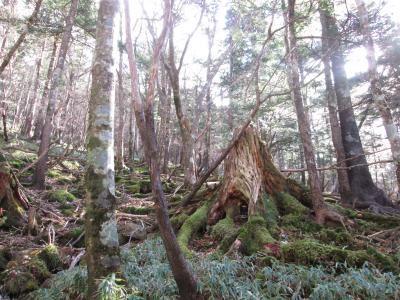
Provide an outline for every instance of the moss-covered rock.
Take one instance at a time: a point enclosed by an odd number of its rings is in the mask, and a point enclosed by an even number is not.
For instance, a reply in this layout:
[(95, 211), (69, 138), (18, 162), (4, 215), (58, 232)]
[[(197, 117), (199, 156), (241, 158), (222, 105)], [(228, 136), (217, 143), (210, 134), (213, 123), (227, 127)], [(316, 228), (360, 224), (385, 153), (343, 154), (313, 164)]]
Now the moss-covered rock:
[(62, 269), (62, 265), (63, 265), (57, 246), (53, 244), (48, 244), (46, 247), (39, 252), (38, 257), (44, 261), (47, 267), (51, 272)]
[(57, 202), (61, 204), (66, 204), (75, 200), (76, 199), (74, 195), (68, 192), (67, 190), (63, 189), (59, 189), (57, 190), (53, 190), (48, 192), (47, 196), (50, 202)]
[(188, 247), (191, 236), (200, 230), (206, 227), (208, 210), (211, 202), (209, 201), (202, 206), (198, 209), (189, 217), (186, 220), (183, 224), (178, 234), (177, 239), (180, 246), (184, 254), (188, 257), (193, 256)]
[(264, 245), (273, 244), (277, 241), (273, 238), (267, 228), (266, 220), (261, 216), (255, 216), (250, 216), (246, 224), (241, 227), (237, 238), (241, 241), (241, 246), (240, 250), (243, 254), (247, 255), (251, 255), (257, 252), (263, 250), (267, 250)]
[(5, 291), (8, 295), (15, 296), (32, 291), (38, 288), (39, 284), (33, 274), (29, 272), (21, 272), (16, 270), (8, 273), (7, 280), (5, 281), (4, 288)]

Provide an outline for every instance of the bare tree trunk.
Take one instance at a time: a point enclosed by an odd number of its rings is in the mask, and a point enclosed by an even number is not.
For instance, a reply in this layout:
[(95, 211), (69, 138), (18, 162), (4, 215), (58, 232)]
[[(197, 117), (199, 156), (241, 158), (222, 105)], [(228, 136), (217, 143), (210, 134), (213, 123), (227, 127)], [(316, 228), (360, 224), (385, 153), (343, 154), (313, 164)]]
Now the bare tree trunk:
[(352, 193), (354, 197), (354, 205), (359, 208), (368, 207), (374, 204), (380, 204), (386, 206), (392, 206), (391, 202), (387, 197), (384, 192), (375, 185), (370, 174), (366, 158), (361, 141), (357, 125), (351, 100), (350, 90), (344, 66), (345, 62), (343, 53), (340, 43), (340, 36), (333, 13), (333, 3), (329, 0), (320, 0), (320, 14), (324, 14), (324, 18), (326, 18), (326, 22), (329, 46), (332, 50), (331, 59), (334, 81), (334, 85), (339, 112), (339, 115), (343, 144), (346, 156), (346, 163), (348, 168), (348, 175)]
[[(125, 166), (124, 161), (124, 137), (125, 103), (124, 99), (123, 76), (123, 48), (119, 46), (119, 69), (117, 75), (118, 81), (118, 85), (117, 83), (118, 89), (116, 90), (116, 94), (118, 101), (118, 120), (116, 146), (116, 170), (121, 169)], [(120, 21), (120, 40), (122, 44), (122, 18)]]
[(44, 116), (45, 107), (48, 96), (51, 79), (57, 50), (57, 42), (58, 38), (57, 35), (54, 39), (52, 51), (50, 57), (49, 65), (48, 67), (46, 79), (43, 89), (43, 91), (39, 105), (39, 107), (37, 115), (34, 122), (34, 126), (35, 126), (34, 130), (33, 139), (37, 140), (40, 138), (44, 122), (45, 114)]
[(31, 99), (27, 99), (27, 100), (29, 104), (29, 108), (26, 115), (25, 122), (22, 128), (21, 133), (23, 135), (29, 137), (32, 127), (32, 121), (35, 116), (36, 112), (37, 102), (37, 94), (39, 89), (40, 81), (40, 74), (43, 57), (44, 50), (46, 46), (46, 39), (43, 43), (40, 56), (37, 60), (36, 65), (36, 72), (32, 95)]
[(115, 88), (115, 71), (113, 55), (113, 51), (116, 46), (115, 31), (115, 20), (119, 10), (119, 0), (101, 0), (98, 13), (96, 33), (96, 44), (92, 72), (92, 84), (89, 105), (89, 118), (87, 138), (86, 202), (86, 215), (85, 232), (88, 272), (88, 293), (89, 299), (98, 299), (98, 290), (99, 280), (110, 274), (118, 271), (120, 266), (118, 234), (117, 230), (114, 167), (114, 110)]
[(156, 208), (156, 214), (160, 232), (162, 238), (165, 246), (168, 259), (182, 299), (200, 299), (199, 295), (197, 291), (197, 280), (188, 265), (179, 246), (174, 232), (169, 219), (167, 206), (161, 183), (157, 141), (154, 124), (153, 105), (155, 90), (155, 84), (160, 54), (170, 25), (171, 17), (171, 4), (169, 0), (165, 0), (164, 17), (164, 25), (160, 37), (158, 38), (154, 47), (148, 82), (145, 106), (143, 104), (139, 94), (137, 67), (132, 44), (129, 5), (129, 0), (124, 0), (125, 6), (126, 28), (127, 47), (131, 77), (133, 106), (135, 111), (136, 122), (145, 148), (146, 157), (150, 167), (152, 190)]
[(40, 8), (42, 4), (43, 0), (37, 0), (35, 6), (34, 10), (32, 14), (28, 19), (20, 35), (17, 40), (5, 56), (0, 66), (0, 76), (10, 62), (15, 53), (18, 49), (25, 39), (30, 30), (37, 20), (37, 18)]
[(42, 157), (38, 162), (35, 169), (33, 181), (36, 188), (40, 189), (44, 189), (45, 183), (45, 176), (47, 169), (47, 165), (48, 155), (43, 153), (47, 152), (50, 145), (54, 114), (57, 106), (57, 100), (59, 85), (64, 68), (65, 61), (72, 33), (72, 29), (75, 19), (79, 0), (72, 0), (69, 13), (66, 20), (66, 24), (61, 43), (56, 65), (52, 75), (51, 86), (49, 93), (49, 100), (47, 108), (45, 122), (42, 130), (40, 148), (39, 147), (38, 157)]
[(328, 51), (330, 51), (327, 40), (328, 32), (327, 34), (326, 16), (322, 11), (320, 14), (320, 18), (322, 30), (322, 46), (323, 54), (322, 52), (323, 59), (325, 79), (327, 104), (329, 113), (329, 120), (332, 138), (332, 142), (335, 149), (338, 169), (336, 169), (339, 186), (339, 191), (342, 203), (351, 204), (353, 203), (353, 199), (349, 180), (346, 168), (346, 156), (342, 140), (342, 136), (337, 113), (337, 105), (335, 92), (333, 86), (330, 63), (329, 60), (329, 55)]
[(284, 11), (284, 17), (288, 26), (288, 35), (286, 43), (288, 44), (288, 63), (289, 85), (292, 91), (291, 96), (295, 107), (301, 140), (303, 145), (305, 162), (308, 170), (312, 203), (313, 208), (315, 212), (317, 223), (323, 224), (328, 216), (326, 206), (323, 199), (321, 185), (318, 174), (315, 158), (315, 151), (312, 142), (311, 135), (311, 131), (307, 116), (305, 112), (301, 92), (297, 47), (297, 43), (295, 29), (295, 0), (288, 0), (288, 6), (287, 11)]
[(172, 27), (170, 31), (169, 42), (169, 68), (168, 73), (170, 78), (173, 95), (173, 99), (180, 130), (182, 142), (182, 157), (181, 159), (184, 170), (184, 184), (187, 186), (192, 186), (196, 182), (194, 150), (194, 140), (192, 136), (192, 126), (188, 117), (184, 114), (181, 99), (180, 86), (179, 73), (180, 69), (176, 65), (175, 60), (173, 36), (173, 30)]
[(377, 68), (377, 63), (376, 59), (375, 48), (370, 29), (368, 17), (368, 13), (365, 6), (364, 0), (356, 0), (357, 7), (363, 36), (363, 41), (367, 54), (367, 59), (369, 67), (368, 72), (371, 88), (373, 100), (381, 116), (389, 143), (390, 143), (391, 151), (393, 159), (396, 165), (396, 172), (398, 189), (400, 192), (400, 135), (395, 124), (394, 125), (392, 113), (388, 105), (387, 100), (380, 83)]

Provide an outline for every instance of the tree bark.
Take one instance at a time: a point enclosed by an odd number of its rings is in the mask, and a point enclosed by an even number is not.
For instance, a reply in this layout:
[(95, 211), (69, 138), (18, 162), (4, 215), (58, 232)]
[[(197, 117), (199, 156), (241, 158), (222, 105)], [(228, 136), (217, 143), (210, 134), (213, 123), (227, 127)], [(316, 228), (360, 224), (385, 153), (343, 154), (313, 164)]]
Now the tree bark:
[(43, 88), (43, 92), (41, 98), (37, 115), (35, 119), (34, 126), (35, 126), (34, 131), (33, 138), (34, 140), (38, 140), (40, 138), (42, 130), (44, 123), (44, 111), (46, 104), (46, 103), (48, 96), (50, 84), (52, 76), (57, 49), (57, 43), (58, 37), (56, 36), (55, 35), (52, 50), (50, 57), (45, 83)]
[(202, 299), (197, 290), (197, 280), (188, 265), (179, 246), (168, 216), (168, 210), (165, 197), (162, 188), (160, 176), (160, 169), (158, 153), (158, 148), (154, 124), (153, 105), (158, 65), (162, 48), (170, 25), (171, 17), (171, 4), (169, 0), (165, 0), (163, 29), (154, 47), (148, 80), (146, 99), (144, 106), (139, 94), (138, 83), (138, 76), (136, 62), (133, 50), (131, 32), (129, 0), (124, 0), (125, 6), (126, 34), (129, 65), (131, 74), (132, 94), (132, 98), (136, 121), (142, 141), (144, 145), (146, 157), (150, 168), (152, 192), (155, 203), (156, 214), (161, 236), (163, 240), (169, 262), (182, 299)]
[(350, 184), (346, 168), (346, 158), (339, 121), (337, 113), (337, 103), (331, 75), (331, 68), (329, 60), (329, 52), (330, 50), (327, 38), (328, 37), (325, 13), (321, 12), (320, 15), (320, 19), (322, 30), (322, 59), (324, 66), (324, 70), (326, 90), (326, 96), (329, 115), (329, 121), (331, 132), (333, 145), (335, 150), (338, 169), (336, 170), (337, 174), (339, 186), (339, 191), (342, 203), (349, 204), (353, 204), (353, 196), (352, 196)]
[(346, 156), (346, 162), (348, 169), (348, 175), (352, 192), (354, 199), (353, 205), (360, 208), (365, 208), (376, 203), (385, 206), (392, 206), (391, 202), (387, 197), (384, 192), (375, 185), (370, 174), (366, 158), (361, 141), (357, 125), (351, 100), (350, 90), (344, 66), (345, 66), (343, 51), (340, 44), (340, 36), (333, 13), (333, 3), (329, 0), (320, 0), (320, 12), (326, 20), (329, 48), (333, 50), (330, 58), (332, 65), (332, 69), (334, 80), (334, 87), (339, 111), (339, 115), (343, 144)]
[(87, 139), (86, 203), (86, 215), (85, 232), (88, 272), (88, 293), (89, 299), (98, 299), (98, 288), (99, 280), (110, 274), (118, 271), (120, 266), (119, 247), (115, 209), (116, 207), (114, 170), (114, 110), (115, 88), (115, 70), (113, 52), (116, 46), (115, 29), (115, 20), (119, 10), (119, 0), (100, 0), (96, 30), (96, 42), (92, 72), (92, 82), (89, 105), (89, 115)]
[(38, 14), (43, 1), (44, 0), (37, 0), (35, 6), (34, 10), (32, 14), (28, 19), (20, 35), (17, 40), (5, 56), (0, 66), (0, 76), (10, 62), (15, 53), (24, 41), (27, 35), (32, 28), (35, 23), (36, 23)]
[(327, 208), (323, 200), (322, 191), (315, 160), (315, 151), (312, 142), (311, 135), (311, 131), (308, 119), (304, 109), (303, 99), (302, 99), (300, 82), (299, 71), (297, 44), (295, 29), (295, 0), (288, 0), (287, 12), (284, 8), (284, 17), (288, 26), (288, 36), (287, 40), (288, 48), (288, 65), (289, 85), (292, 91), (291, 96), (295, 107), (300, 135), (304, 152), (304, 157), (308, 172), (309, 178), (311, 196), (313, 207), (315, 211), (317, 223), (323, 224), (327, 216)]
[(63, 34), (56, 65), (52, 75), (51, 86), (49, 93), (49, 98), (44, 125), (42, 130), (40, 148), (39, 147), (38, 157), (42, 157), (36, 166), (33, 179), (34, 185), (37, 189), (44, 189), (45, 185), (45, 177), (47, 169), (48, 154), (42, 155), (42, 154), (48, 151), (51, 139), (51, 135), (53, 127), (53, 120), (55, 111), (57, 107), (57, 98), (59, 90), (59, 85), (64, 68), (65, 61), (72, 33), (72, 29), (75, 19), (79, 0), (72, 0), (69, 12), (66, 21), (66, 25)]
[(23, 135), (29, 137), (32, 127), (32, 122), (35, 116), (36, 112), (36, 108), (38, 105), (37, 100), (37, 96), (39, 88), (40, 82), (40, 74), (42, 63), (44, 50), (46, 46), (46, 39), (43, 43), (40, 56), (37, 60), (36, 65), (36, 72), (34, 84), (31, 99), (27, 99), (28, 102), (29, 100), (29, 108), (26, 115), (25, 122), (22, 128), (21, 133)]
[(169, 61), (168, 72), (171, 83), (173, 94), (173, 99), (180, 130), (182, 143), (182, 155), (181, 159), (184, 170), (184, 184), (187, 186), (192, 186), (196, 182), (194, 148), (194, 140), (192, 136), (192, 127), (189, 119), (186, 114), (184, 114), (182, 105), (180, 89), (180, 85), (179, 74), (180, 69), (176, 65), (175, 60), (173, 34), (173, 30), (172, 27), (170, 31), (169, 42)]
[(387, 137), (389, 141), (391, 149), (391, 153), (395, 164), (396, 164), (396, 174), (398, 191), (400, 191), (400, 135), (395, 124), (394, 123), (392, 113), (388, 104), (380, 82), (378, 73), (374, 42), (372, 36), (369, 24), (368, 15), (365, 5), (364, 0), (356, 0), (357, 7), (363, 36), (363, 43), (366, 50), (369, 69), (368, 68), (368, 73), (372, 94), (373, 100), (381, 116)]

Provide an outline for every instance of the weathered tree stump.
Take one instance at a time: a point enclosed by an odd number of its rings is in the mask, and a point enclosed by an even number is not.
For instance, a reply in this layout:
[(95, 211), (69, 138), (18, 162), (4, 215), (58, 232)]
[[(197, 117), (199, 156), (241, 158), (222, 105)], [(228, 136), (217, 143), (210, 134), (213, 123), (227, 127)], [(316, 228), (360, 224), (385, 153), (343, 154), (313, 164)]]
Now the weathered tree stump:
[(212, 206), (208, 215), (208, 224), (212, 225), (218, 222), (222, 218), (226, 216), (234, 218), (240, 212), (240, 208), (246, 207), (248, 216), (262, 215), (266, 213), (265, 199), (272, 199), (278, 207), (283, 207), (286, 203), (282, 203), (283, 199), (288, 197), (297, 199), (303, 205), (311, 208), (312, 204), (308, 190), (293, 180), (285, 177), (282, 174), (273, 164), (271, 155), (252, 127), (249, 127), (237, 144), (232, 150), (225, 160), (225, 166), (224, 179), (221, 186), (219, 195), (216, 201)]
[(11, 168), (5, 160), (3, 156), (0, 156), (0, 217), (2, 221), (2, 226), (6, 227), (17, 226), (22, 225), (26, 220), (25, 212), (28, 210), (28, 203), (26, 198), (21, 191), (19, 187), (17, 179), (11, 169)]

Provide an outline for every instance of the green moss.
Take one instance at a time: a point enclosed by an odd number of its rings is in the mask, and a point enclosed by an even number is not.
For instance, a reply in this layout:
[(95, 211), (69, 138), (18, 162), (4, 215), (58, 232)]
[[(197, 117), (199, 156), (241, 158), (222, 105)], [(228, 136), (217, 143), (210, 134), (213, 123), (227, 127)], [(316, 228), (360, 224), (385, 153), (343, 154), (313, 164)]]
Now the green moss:
[(185, 213), (181, 213), (181, 214), (176, 215), (170, 219), (171, 223), (173, 227), (176, 231), (180, 229), (182, 225), (187, 219), (190, 216)]
[(145, 215), (150, 213), (154, 211), (154, 208), (150, 207), (138, 207), (128, 206), (130, 207), (125, 207), (121, 210), (124, 212), (132, 214), (141, 215)]
[(135, 184), (127, 185), (125, 188), (127, 192), (132, 194), (136, 194), (140, 193), (140, 185), (136, 183)]
[(264, 249), (264, 245), (272, 243), (275, 243), (275, 241), (272, 237), (266, 226), (267, 226), (266, 222), (263, 217), (259, 216), (250, 216), (248, 221), (240, 229), (239, 233), (238, 238), (242, 243), (241, 247), (241, 251), (246, 255), (251, 255), (259, 251)]
[(179, 202), (183, 200), (183, 196), (178, 194), (170, 198), (170, 202), (174, 203)]
[(151, 183), (150, 179), (144, 179), (139, 181), (140, 189), (139, 193), (147, 194), (151, 192)]
[(310, 217), (305, 215), (289, 214), (281, 217), (281, 226), (289, 229), (292, 230), (300, 231), (306, 233), (313, 232), (317, 232), (321, 230), (322, 226), (312, 221)]
[(287, 193), (279, 193), (275, 196), (277, 200), (277, 201), (282, 209), (283, 214), (287, 214), (302, 215), (307, 214), (309, 213), (309, 209), (302, 204), (295, 198), (289, 194)]
[(229, 235), (231, 235), (237, 232), (237, 230), (233, 221), (233, 219), (227, 216), (223, 219), (219, 220), (219, 222), (212, 227), (212, 229), (211, 234), (213, 238), (220, 240)]
[(369, 262), (373, 264), (378, 268), (385, 271), (389, 271), (398, 270), (398, 269), (393, 259), (371, 248), (366, 251), (364, 250), (359, 250), (355, 251), (343, 249), (335, 246), (322, 244), (314, 240), (304, 239), (306, 240), (299, 240), (289, 244), (282, 246), (282, 250), (283, 256), (286, 262), (292, 262), (307, 265), (315, 265), (319, 264), (324, 265), (333, 265), (339, 262), (346, 263), (350, 266), (361, 267), (365, 262)]
[(33, 153), (26, 152), (18, 150), (15, 151), (11, 153), (11, 154), (14, 159), (22, 161), (26, 163), (30, 163), (34, 162), (37, 158), (37, 154)]
[(39, 286), (38, 282), (33, 275), (29, 272), (27, 272), (11, 271), (8, 275), (6, 282), (5, 280), (4, 288), (5, 292), (10, 295), (14, 296), (22, 294), (37, 289)]
[(46, 264), (47, 268), (51, 271), (62, 269), (62, 261), (61, 261), (58, 249), (54, 244), (48, 244), (46, 247), (39, 252), (38, 257), (43, 260)]
[(64, 174), (59, 170), (56, 169), (52, 169), (47, 172), (47, 176), (56, 180), (56, 182), (57, 182), (61, 184), (66, 184), (74, 182), (76, 179), (73, 175), (69, 174)]
[(35, 257), (31, 259), (28, 264), (28, 268), (29, 270), (40, 283), (51, 276), (51, 274), (49, 271), (45, 262), (37, 257)]
[(22, 160), (16, 159), (12, 159), (8, 161), (11, 167), (12, 166), (14, 168), (18, 169), (22, 168), (25, 164)]
[(327, 228), (323, 228), (318, 234), (319, 239), (325, 243), (332, 243), (340, 245), (347, 245), (352, 243), (352, 237), (349, 233), (345, 231), (340, 228), (334, 230)]
[(192, 255), (188, 247), (189, 242), (192, 235), (200, 230), (206, 226), (208, 209), (210, 205), (211, 201), (209, 201), (199, 208), (189, 217), (186, 220), (183, 224), (177, 236), (178, 242), (184, 254), (189, 257)]
[(70, 193), (66, 190), (62, 189), (58, 190), (49, 191), (47, 195), (50, 202), (57, 202), (61, 204), (66, 204), (67, 202), (71, 202), (75, 200), (76, 199), (74, 195)]
[(270, 198), (268, 196), (265, 192), (262, 198), (265, 210), (265, 214), (264, 216), (268, 230), (272, 233), (276, 231), (278, 226), (277, 223), (278, 223), (279, 213), (276, 205), (274, 201)]
[(74, 209), (70, 208), (62, 208), (61, 211), (62, 214), (67, 217), (71, 217), (74, 216), (75, 212)]
[(399, 272), (399, 267), (394, 258), (391, 257), (382, 253), (375, 249), (371, 247), (370, 246), (367, 250), (368, 255), (369, 255), (374, 258), (373, 259), (374, 264), (381, 269), (388, 272), (390, 271)]

